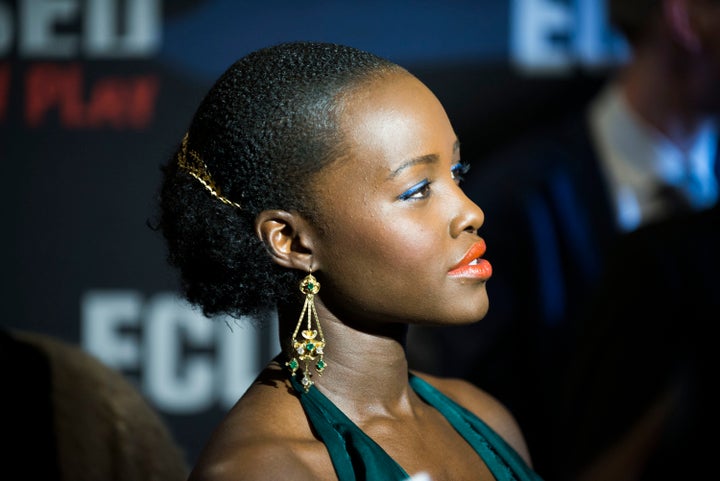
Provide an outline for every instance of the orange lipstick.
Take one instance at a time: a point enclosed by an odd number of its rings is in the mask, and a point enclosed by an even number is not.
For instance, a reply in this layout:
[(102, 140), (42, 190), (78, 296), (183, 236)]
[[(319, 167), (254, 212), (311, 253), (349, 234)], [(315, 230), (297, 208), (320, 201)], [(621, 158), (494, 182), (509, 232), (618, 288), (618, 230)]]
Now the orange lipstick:
[(486, 280), (490, 278), (492, 274), (492, 266), (487, 260), (480, 258), (486, 252), (486, 243), (481, 239), (474, 243), (459, 262), (447, 273), (451, 277), (457, 277), (478, 279), (482, 280)]

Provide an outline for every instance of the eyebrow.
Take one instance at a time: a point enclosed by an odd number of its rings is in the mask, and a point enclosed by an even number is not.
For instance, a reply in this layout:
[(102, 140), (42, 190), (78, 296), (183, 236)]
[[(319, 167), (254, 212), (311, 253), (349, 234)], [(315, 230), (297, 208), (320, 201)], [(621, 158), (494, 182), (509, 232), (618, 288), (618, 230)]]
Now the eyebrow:
[[(405, 162), (398, 167), (389, 174), (388, 179), (393, 179), (398, 175), (404, 170), (413, 166), (421, 164), (425, 164), (434, 163), (439, 161), (439, 154), (427, 154), (421, 156), (415, 157)], [(460, 147), (460, 142), (456, 139), (453, 145), (453, 153), (458, 151)]]

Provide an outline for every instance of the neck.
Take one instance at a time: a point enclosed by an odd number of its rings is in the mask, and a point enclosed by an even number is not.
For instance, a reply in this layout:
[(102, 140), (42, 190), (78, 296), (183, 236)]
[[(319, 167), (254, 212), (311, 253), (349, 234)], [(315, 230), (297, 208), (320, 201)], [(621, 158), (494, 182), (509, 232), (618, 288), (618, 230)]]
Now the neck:
[[(342, 321), (319, 302), (315, 302), (325, 341), (324, 358), (327, 366), (322, 374), (313, 373), (312, 379), (318, 389), (352, 419), (360, 422), (364, 418), (401, 411), (409, 405), (408, 365), (405, 348), (407, 325), (383, 323), (372, 325), (365, 323), (358, 328), (358, 323)], [(280, 342), (285, 350), (298, 319), (301, 308), (279, 309), (278, 313), (280, 324)]]

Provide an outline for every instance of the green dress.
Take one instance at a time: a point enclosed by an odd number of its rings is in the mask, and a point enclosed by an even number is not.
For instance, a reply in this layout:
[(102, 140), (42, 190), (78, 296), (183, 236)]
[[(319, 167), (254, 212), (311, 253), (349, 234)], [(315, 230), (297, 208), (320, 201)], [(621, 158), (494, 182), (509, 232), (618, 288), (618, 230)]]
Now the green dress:
[[(399, 481), (406, 480), (411, 476), (398, 464), (376, 443), (338, 409), (338, 408), (313, 385), (306, 394), (298, 381), (291, 377), (292, 384), (299, 394), (302, 405), (310, 422), (327, 448), (335, 470), (340, 481)], [(412, 388), (425, 402), (437, 409), (472, 447), (484, 461), (497, 481), (542, 481), (540, 477), (526, 464), (519, 454), (483, 421), (466, 409), (456, 403), (419, 377), (409, 374), (409, 381)]]

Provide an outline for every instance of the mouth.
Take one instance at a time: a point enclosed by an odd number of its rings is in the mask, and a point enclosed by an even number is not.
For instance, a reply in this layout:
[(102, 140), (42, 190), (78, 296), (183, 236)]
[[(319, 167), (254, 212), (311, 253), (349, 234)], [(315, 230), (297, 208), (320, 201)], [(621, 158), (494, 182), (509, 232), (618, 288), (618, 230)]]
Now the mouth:
[(481, 239), (473, 244), (463, 257), (448, 273), (450, 277), (473, 278), (473, 279), (486, 280), (490, 278), (492, 274), (492, 267), (490, 263), (481, 257), (486, 252), (486, 243)]

